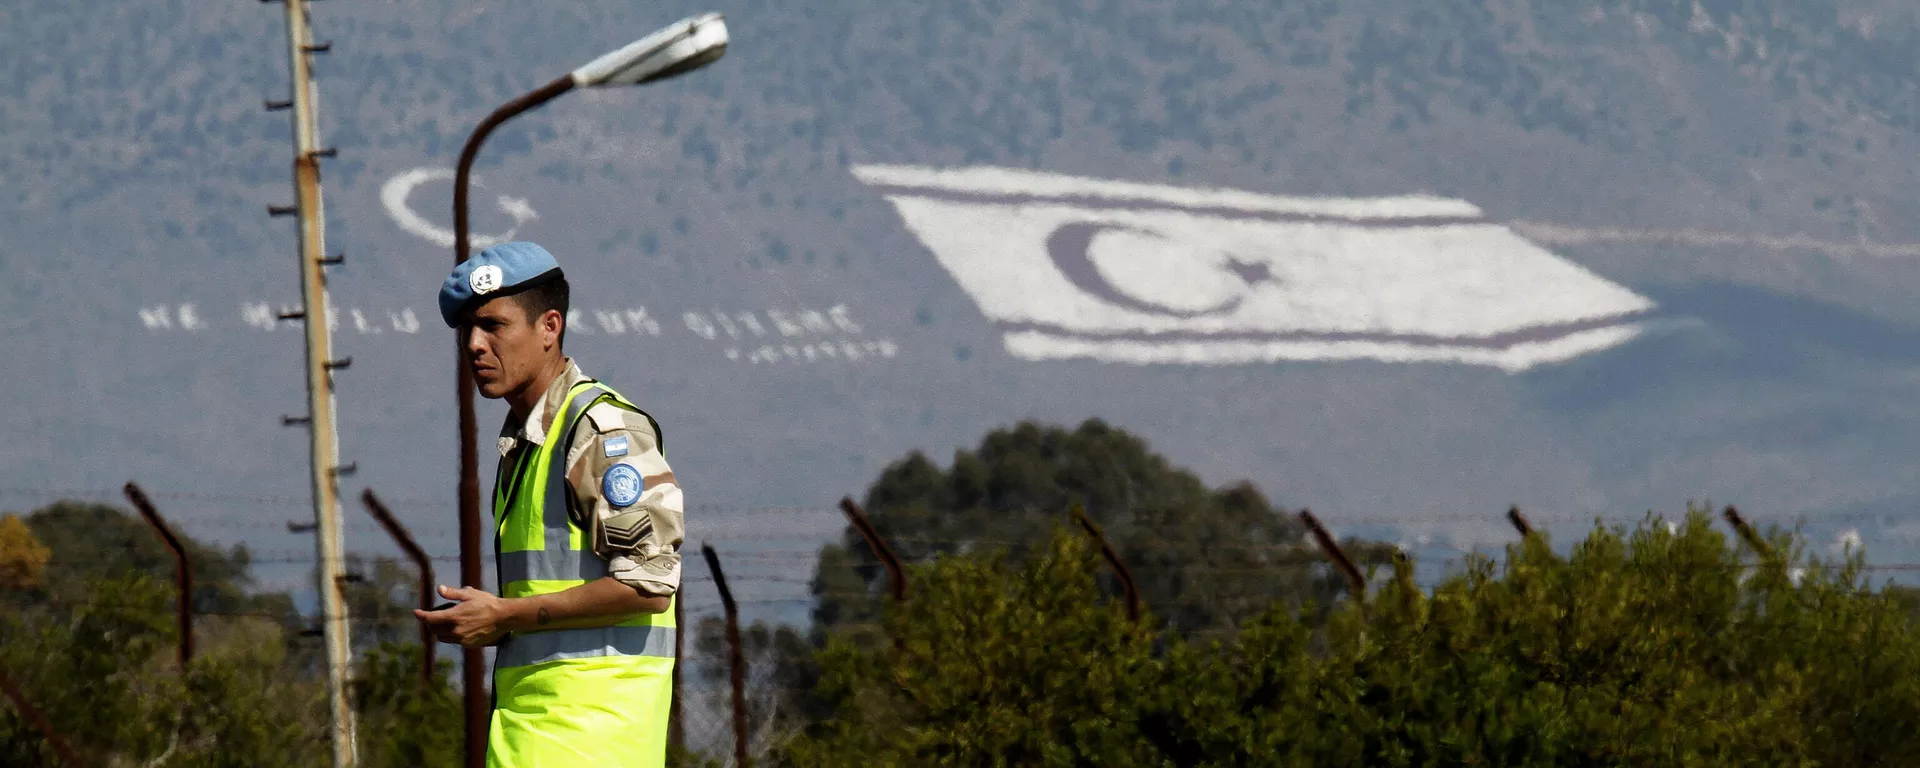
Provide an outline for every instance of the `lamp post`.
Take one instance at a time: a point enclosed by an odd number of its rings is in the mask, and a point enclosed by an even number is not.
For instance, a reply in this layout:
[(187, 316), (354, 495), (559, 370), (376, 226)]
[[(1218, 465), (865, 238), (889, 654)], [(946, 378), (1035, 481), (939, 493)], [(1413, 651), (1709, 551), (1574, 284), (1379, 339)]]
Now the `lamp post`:
[[(718, 60), (727, 49), (728, 33), (721, 14), (709, 13), (679, 21), (597, 59), (533, 91), (507, 102), (481, 121), (464, 145), (456, 171), (453, 198), (455, 264), (463, 263), (469, 256), (468, 186), (471, 166), (483, 142), (498, 125), (576, 88), (648, 84), (689, 72)], [(473, 403), (474, 386), (463, 333), (456, 332), (457, 395), (459, 411), (459, 516), (462, 584), (478, 587), (483, 575), (479, 486), (476, 449), (477, 435)], [(489, 718), (484, 656), (478, 649), (467, 649), (462, 653), (467, 766), (480, 766), (484, 763)]]

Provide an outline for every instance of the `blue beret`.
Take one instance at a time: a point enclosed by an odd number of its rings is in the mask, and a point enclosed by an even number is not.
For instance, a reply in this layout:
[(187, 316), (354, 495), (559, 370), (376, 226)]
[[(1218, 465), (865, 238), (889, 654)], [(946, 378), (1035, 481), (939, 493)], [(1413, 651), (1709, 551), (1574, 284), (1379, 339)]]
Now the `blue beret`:
[(521, 292), (553, 280), (562, 274), (556, 259), (544, 248), (534, 243), (515, 241), (498, 244), (484, 250), (456, 267), (440, 289), (438, 300), (443, 319), (449, 327), (458, 327), (461, 319), (479, 305), (489, 300)]

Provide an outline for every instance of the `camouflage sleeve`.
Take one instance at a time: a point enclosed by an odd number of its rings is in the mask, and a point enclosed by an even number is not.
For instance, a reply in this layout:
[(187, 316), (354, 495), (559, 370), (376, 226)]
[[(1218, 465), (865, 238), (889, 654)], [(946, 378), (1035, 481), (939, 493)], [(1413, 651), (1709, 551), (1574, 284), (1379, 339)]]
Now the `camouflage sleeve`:
[(588, 409), (569, 449), (569, 481), (576, 493), (578, 522), (587, 529), (592, 549), (608, 562), (609, 573), (616, 579), (649, 594), (665, 596), (676, 593), (680, 578), (680, 549), (684, 536), (684, 509), (681, 490), (661, 451), (648, 417), (603, 402)]

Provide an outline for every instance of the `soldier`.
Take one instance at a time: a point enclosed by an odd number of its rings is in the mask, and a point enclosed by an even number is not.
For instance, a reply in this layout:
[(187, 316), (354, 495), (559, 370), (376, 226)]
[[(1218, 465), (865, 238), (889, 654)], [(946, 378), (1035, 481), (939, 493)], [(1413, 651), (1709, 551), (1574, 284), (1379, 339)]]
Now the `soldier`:
[(503, 768), (563, 766), (663, 766), (677, 626), (671, 606), (679, 584), (684, 509), (681, 492), (664, 457), (658, 424), (630, 401), (586, 375), (563, 353), (569, 286), (553, 255), (533, 243), (507, 242), (485, 250), (456, 268), (438, 294), (443, 320), (463, 333), (467, 362), (482, 396), (505, 400), (510, 409), (500, 436), (494, 503), (499, 596), (476, 588), (439, 587), (440, 595), (457, 603), (439, 610), (414, 612), (443, 641), (470, 647), (498, 645), (494, 671), (495, 701), (488, 742), (488, 765)]

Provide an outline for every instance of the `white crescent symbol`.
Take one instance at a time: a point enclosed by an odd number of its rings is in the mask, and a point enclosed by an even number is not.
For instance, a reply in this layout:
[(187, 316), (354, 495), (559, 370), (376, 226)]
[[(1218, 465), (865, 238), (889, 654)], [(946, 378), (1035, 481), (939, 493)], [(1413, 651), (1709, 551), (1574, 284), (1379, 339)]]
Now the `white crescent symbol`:
[[(1235, 296), (1215, 306), (1192, 310), (1175, 309), (1128, 294), (1108, 280), (1093, 261), (1091, 250), (1094, 239), (1104, 232), (1131, 230), (1164, 240), (1158, 233), (1125, 225), (1090, 221), (1071, 221), (1055, 228), (1045, 240), (1047, 251), (1055, 266), (1073, 285), (1089, 295), (1111, 304), (1135, 311), (1180, 318), (1195, 318), (1232, 312), (1240, 306), (1245, 296)], [(1250, 287), (1255, 281), (1242, 276)]]
[[(382, 205), (400, 228), (442, 247), (453, 247), (455, 235), (450, 229), (440, 227), (411, 209), (407, 201), (414, 188), (429, 181), (450, 180), (455, 176), (453, 171), (441, 168), (416, 168), (398, 174), (385, 183), (381, 190)], [(537, 214), (526, 200), (503, 195), (497, 198), (498, 209), (515, 219), (515, 227), (500, 235), (470, 234), (470, 246), (475, 249), (481, 249), (513, 239), (519, 225), (537, 218)], [(475, 178), (472, 182), (474, 187), (484, 186)]]

